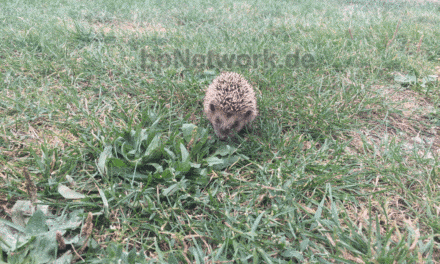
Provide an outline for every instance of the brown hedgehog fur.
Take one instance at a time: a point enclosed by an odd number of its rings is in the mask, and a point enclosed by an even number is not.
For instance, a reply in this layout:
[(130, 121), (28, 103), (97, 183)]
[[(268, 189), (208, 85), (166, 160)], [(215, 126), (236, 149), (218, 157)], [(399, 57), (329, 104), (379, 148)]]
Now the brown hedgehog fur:
[(223, 72), (208, 86), (204, 100), (204, 112), (214, 128), (215, 133), (221, 140), (225, 140), (229, 136), (238, 132), (247, 124), (254, 120), (258, 113), (255, 95), (253, 88), (248, 82), (248, 81), (239, 74), (234, 72)]

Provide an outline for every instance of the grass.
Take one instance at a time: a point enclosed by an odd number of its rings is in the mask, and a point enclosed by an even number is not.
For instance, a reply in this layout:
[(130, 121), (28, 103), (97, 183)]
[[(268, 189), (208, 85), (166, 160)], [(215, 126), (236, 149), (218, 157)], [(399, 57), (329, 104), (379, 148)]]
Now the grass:
[[(440, 8), (438, 1), (341, 1), (311, 2), (258, 1), (254, 3), (230, 1), (45, 1), (3, 2), (0, 11), (0, 163), (1, 240), (1, 263), (85, 262), (90, 263), (326, 263), (439, 263), (440, 253), (438, 130), (440, 31), (437, 26)], [(223, 70), (238, 71), (252, 83), (256, 91), (260, 116), (234, 139), (219, 141), (202, 112), (204, 89)], [(298, 57), (298, 64), (287, 68), (285, 59), (290, 56), (292, 64)]]

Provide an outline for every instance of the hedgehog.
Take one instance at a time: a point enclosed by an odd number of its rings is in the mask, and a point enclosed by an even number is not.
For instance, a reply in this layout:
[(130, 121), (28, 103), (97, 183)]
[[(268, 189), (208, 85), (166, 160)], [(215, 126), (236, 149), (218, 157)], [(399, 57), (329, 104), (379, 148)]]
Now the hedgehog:
[(232, 136), (239, 131), (246, 125), (252, 122), (258, 114), (256, 98), (253, 88), (243, 76), (234, 72), (223, 72), (208, 86), (204, 100), (204, 112), (213, 126), (215, 133), (221, 140), (226, 140), (227, 136)]

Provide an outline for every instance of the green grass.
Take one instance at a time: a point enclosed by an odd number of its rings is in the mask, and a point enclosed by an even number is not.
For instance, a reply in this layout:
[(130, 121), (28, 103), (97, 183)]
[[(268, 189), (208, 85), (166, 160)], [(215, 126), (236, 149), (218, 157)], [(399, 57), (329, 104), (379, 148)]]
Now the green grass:
[[(439, 263), (440, 249), (438, 131), (440, 116), (437, 106), (440, 100), (439, 83), (432, 75), (440, 75), (440, 30), (437, 25), (440, 18), (440, 5), (434, 2), (404, 1), (258, 1), (254, 3), (230, 1), (2, 1), (0, 12), (0, 174), (0, 239), (2, 263), (41, 263), (59, 258), (59, 262), (118, 263), (241, 263)], [(202, 110), (204, 90), (221, 70), (240, 72), (256, 89), (260, 116), (234, 139), (219, 142)], [(244, 54), (260, 58), (246, 66), (218, 64), (218, 57)], [(314, 58), (312, 64), (282, 67), (288, 54)], [(166, 54), (174, 55), (177, 49), (185, 59), (187, 49), (190, 55), (189, 65), (171, 63), (166, 68)], [(211, 65), (193, 59), (193, 55), (216, 54)], [(264, 59), (264, 52), (277, 55), (274, 68)], [(27, 211), (28, 201), (40, 205), (41, 211)]]

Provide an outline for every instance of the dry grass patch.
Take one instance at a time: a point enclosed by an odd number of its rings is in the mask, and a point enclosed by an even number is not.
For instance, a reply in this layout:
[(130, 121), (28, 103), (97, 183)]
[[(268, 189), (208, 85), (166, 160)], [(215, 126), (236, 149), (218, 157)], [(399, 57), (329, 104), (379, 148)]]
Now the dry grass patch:
[(162, 24), (158, 23), (152, 24), (154, 23), (142, 22), (122, 22), (114, 21), (111, 23), (107, 23), (95, 22), (92, 26), (96, 32), (101, 32), (108, 33), (112, 31), (118, 35), (127, 36), (127, 33), (135, 34), (135, 36), (140, 36), (145, 34), (158, 33), (166, 33), (170, 31), (172, 32), (176, 31), (173, 29), (169, 29), (165, 28)]
[[(398, 143), (403, 143), (407, 151), (412, 151), (416, 146), (420, 155), (435, 155), (439, 153), (440, 149), (440, 139), (438, 136), (439, 129), (434, 126), (429, 126), (426, 121), (426, 116), (430, 113), (434, 111), (434, 106), (430, 101), (424, 98), (420, 94), (408, 89), (397, 89), (389, 87), (378, 86), (371, 87), (376, 91), (377, 95), (383, 98), (384, 103), (392, 107), (392, 112), (383, 110), (384, 107), (379, 105), (370, 105), (371, 112), (358, 117), (361, 123), (365, 123), (365, 126), (357, 132), (353, 131), (349, 133), (352, 138), (351, 146), (357, 151), (364, 151), (364, 143), (380, 146), (382, 139), (392, 140)], [(424, 153), (427, 149), (433, 154)]]

